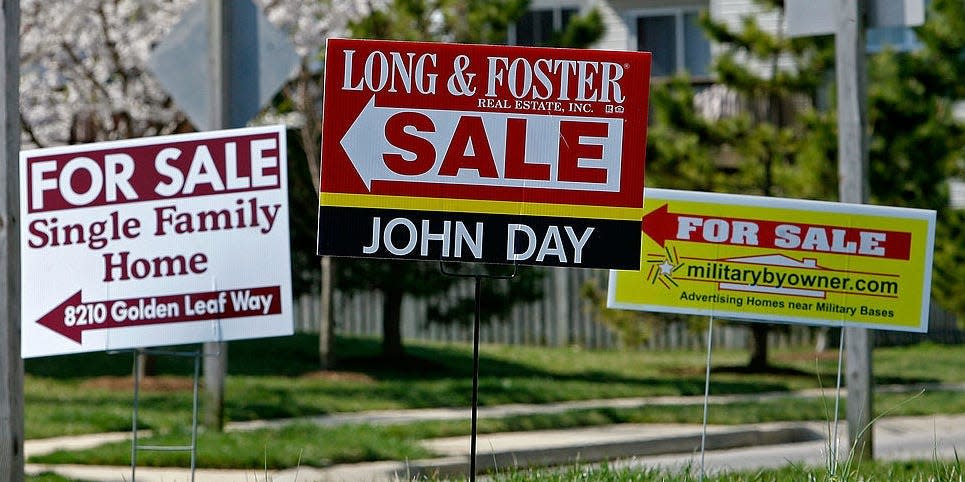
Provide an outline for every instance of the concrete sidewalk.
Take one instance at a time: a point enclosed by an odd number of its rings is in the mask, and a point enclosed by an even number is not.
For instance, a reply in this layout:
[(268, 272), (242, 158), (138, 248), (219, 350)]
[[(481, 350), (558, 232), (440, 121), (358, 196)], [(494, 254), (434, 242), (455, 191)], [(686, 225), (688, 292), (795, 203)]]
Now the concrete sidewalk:
[[(700, 447), (700, 425), (653, 424), (641, 425), (628, 424), (564, 430), (490, 434), (480, 435), (477, 440), (477, 467), (481, 470), (503, 467), (568, 464), (576, 461), (589, 462), (631, 457), (654, 457), (671, 454), (689, 457)], [(382, 481), (409, 480), (422, 474), (465, 475), (469, 467), (470, 438), (465, 436), (425, 441), (426, 446), (440, 458), (402, 462), (396, 461), (341, 465), (324, 469), (303, 467), (277, 471), (253, 470), (198, 470), (195, 480), (212, 482), (250, 480), (295, 481)], [(752, 451), (764, 447), (813, 445), (816, 457), (823, 460), (819, 447), (827, 447), (828, 424), (812, 422), (777, 423), (708, 427), (707, 450), (743, 449)], [(381, 411), (331, 415), (299, 419), (230, 423), (228, 430), (246, 430), (307, 422), (322, 425), (357, 424), (390, 424), (432, 420), (469, 419), (469, 408)], [(660, 405), (690, 405), (703, 403), (703, 396), (688, 397), (654, 397), (608, 400), (596, 400), (537, 405), (522, 404), (479, 408), (479, 418), (489, 418), (596, 408), (635, 408)], [(951, 438), (952, 447), (965, 449), (965, 415), (881, 420), (876, 426), (877, 444), (884, 438), (915, 436), (923, 440), (935, 440), (935, 430), (962, 426), (961, 438)], [(131, 481), (131, 468), (27, 464), (27, 473), (53, 472), (73, 479), (95, 481)], [(26, 441), (26, 457), (64, 449), (95, 447), (103, 443), (130, 439), (129, 432)], [(833, 391), (804, 391), (711, 397), (711, 403), (731, 403), (789, 397), (833, 397)], [(190, 470), (137, 467), (137, 480), (170, 482), (190, 479)], [(965, 385), (879, 386), (878, 392), (916, 392), (922, 390), (965, 391)], [(840, 436), (844, 437), (847, 429), (839, 429)]]
[[(470, 419), (470, 407), (393, 410), (382, 410), (348, 413), (340, 413), (291, 419), (260, 420), (228, 423), (225, 430), (253, 430), (261, 428), (276, 428), (295, 423), (310, 423), (322, 426), (332, 426), (348, 424), (367, 424), (386, 425), (425, 421), (466, 420)], [(607, 408), (614, 409), (630, 409), (654, 406), (672, 406), (703, 405), (704, 395), (689, 396), (664, 396), (586, 400), (539, 404), (511, 404), (478, 408), (477, 414), (479, 419), (540, 414), (557, 414), (569, 411)], [(770, 401), (785, 398), (810, 399), (824, 397), (834, 399), (834, 388), (792, 391), (768, 392), (744, 394), (713, 395), (708, 398), (709, 405), (733, 403)], [(965, 384), (919, 384), (915, 385), (883, 385), (875, 387), (876, 393), (915, 393), (926, 391), (965, 392)], [(842, 388), (842, 398), (846, 397), (847, 390)]]
[[(559, 465), (575, 461), (592, 462), (627, 457), (694, 452), (700, 447), (701, 429), (699, 425), (660, 424), (656, 425), (625, 424), (576, 429), (487, 434), (477, 438), (477, 467), (480, 472), (507, 467)], [(344, 465), (325, 469), (303, 468), (279, 471), (235, 470), (198, 470), (195, 478), (200, 481), (283, 480), (360, 482), (367, 481), (390, 481), (427, 476), (458, 476), (467, 474), (470, 466), (470, 437), (462, 436), (425, 441), (426, 447), (442, 457), (404, 462), (382, 462)], [(817, 440), (823, 437), (808, 424), (792, 423), (708, 427), (707, 446), (716, 449)], [(70, 465), (31, 465), (27, 473), (53, 472), (72, 478), (95, 481), (123, 481), (131, 479), (131, 467), (102, 467)], [(190, 471), (186, 469), (163, 469), (138, 467), (136, 471), (137, 479), (147, 481), (166, 481), (189, 480)], [(82, 448), (86, 443), (74, 441), (72, 448)], [(110, 439), (117, 440), (119, 434), (111, 434)], [(84, 442), (93, 442), (91, 437)]]
[[(539, 465), (543, 466), (606, 461), (615, 467), (634, 466), (682, 467), (697, 464), (701, 430), (699, 425), (643, 425), (629, 424), (576, 429), (493, 434), (481, 435), (478, 439), (477, 469), (482, 470)], [(813, 465), (824, 464), (829, 447), (826, 422), (789, 422), (728, 426), (708, 426), (708, 470), (744, 470), (785, 465), (792, 462)], [(343, 465), (322, 469), (305, 467), (282, 470), (221, 470), (199, 469), (195, 479), (200, 482), (231, 482), (248, 480), (343, 482), (373, 482), (407, 480), (428, 475), (464, 476), (469, 470), (470, 437), (454, 437), (427, 441), (426, 445), (444, 457), (405, 462), (395, 461)], [(947, 458), (965, 450), (965, 415), (944, 416), (886, 418), (876, 422), (875, 441), (878, 458), (882, 460), (899, 460)], [(131, 467), (108, 467), (29, 464), (28, 474), (53, 472), (73, 479), (118, 482), (131, 480)], [(191, 480), (188, 469), (150, 468), (138, 467), (136, 474), (138, 480), (149, 482), (170, 482)], [(842, 425), (839, 429), (839, 455), (847, 456), (846, 428)]]
[[(898, 417), (879, 420), (875, 425), (874, 452), (877, 461), (943, 461), (953, 463), (960, 458), (965, 448), (965, 415), (939, 415), (924, 417)], [(830, 446), (827, 439), (823, 440), (709, 451), (705, 455), (705, 468), (708, 473), (724, 471), (753, 471), (770, 468), (786, 467), (791, 464), (814, 467), (826, 467)], [(610, 464), (614, 468), (661, 468), (669, 470), (678, 470), (688, 467), (699, 467), (700, 453), (635, 457)], [(843, 423), (839, 426), (838, 460), (846, 460), (848, 454), (847, 426)]]

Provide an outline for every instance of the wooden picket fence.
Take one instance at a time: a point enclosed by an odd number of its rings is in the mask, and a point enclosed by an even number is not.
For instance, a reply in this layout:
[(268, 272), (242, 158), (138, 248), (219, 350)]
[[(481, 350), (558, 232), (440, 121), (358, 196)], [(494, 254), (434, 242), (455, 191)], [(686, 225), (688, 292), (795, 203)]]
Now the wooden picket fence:
[[(543, 346), (578, 346), (590, 349), (617, 348), (621, 346), (619, 335), (601, 320), (597, 310), (581, 293), (584, 284), (592, 280), (605, 289), (607, 272), (599, 270), (547, 269), (544, 278), (544, 297), (539, 301), (518, 306), (504, 319), (483, 326), (480, 335), (482, 343)], [(334, 320), (337, 334), (381, 337), (381, 295), (376, 292), (364, 292), (351, 295), (335, 291), (334, 296)], [(402, 333), (404, 339), (451, 342), (470, 342), (472, 338), (471, 326), (459, 324), (443, 325), (426, 323), (427, 301), (406, 297), (402, 312)], [(929, 334), (923, 335), (888, 332), (876, 332), (878, 345), (897, 345), (929, 340), (941, 343), (965, 343), (965, 332), (959, 329), (954, 316), (932, 303)], [(662, 324), (646, 342), (646, 349), (692, 349), (705, 346), (705, 330), (679, 322)], [(791, 347), (815, 347), (819, 329), (791, 324), (785, 329), (770, 331), (769, 345), (776, 349)], [(747, 349), (751, 340), (749, 324), (731, 322), (715, 325), (714, 346), (723, 349)], [(303, 296), (295, 300), (295, 322), (297, 332), (317, 333), (320, 309), (318, 296)], [(470, 279), (453, 291), (464, 296), (473, 296), (473, 285)]]

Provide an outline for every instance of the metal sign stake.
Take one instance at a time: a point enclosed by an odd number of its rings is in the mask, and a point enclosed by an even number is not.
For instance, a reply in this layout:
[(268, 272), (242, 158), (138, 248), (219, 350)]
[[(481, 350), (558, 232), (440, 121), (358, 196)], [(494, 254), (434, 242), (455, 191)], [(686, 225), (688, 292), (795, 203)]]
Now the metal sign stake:
[(699, 481), (703, 482), (705, 475), (705, 462), (706, 440), (708, 420), (709, 394), (712, 357), (712, 352), (713, 328), (714, 318), (712, 315), (709, 319), (707, 337), (707, 353), (706, 362), (705, 385), (703, 408), (703, 415), (701, 441), (701, 455)]
[(483, 278), (494, 279), (513, 279), (517, 275), (518, 265), (514, 263), (512, 273), (508, 275), (496, 275), (481, 273), (464, 273), (446, 270), (445, 262), (440, 260), (440, 270), (444, 275), (463, 278), (472, 278), (474, 282), (474, 314), (473, 337), (473, 370), (471, 402), (471, 429), (469, 481), (474, 482), (476, 473), (476, 462), (477, 444), (479, 367), (479, 354), (481, 315), (481, 283)]
[(481, 313), (481, 276), (474, 276), (474, 293), (475, 303), (473, 337), (473, 372), (471, 406), (471, 443), (470, 466), (469, 479), (475, 481), (476, 465), (477, 439), (477, 424), (479, 368), (480, 317)]
[[(193, 351), (186, 352), (154, 349), (138, 349), (132, 350), (134, 360), (133, 366), (134, 389), (132, 423), (131, 472), (131, 481), (136, 482), (137, 454), (139, 450), (152, 451), (183, 451), (190, 452), (190, 480), (194, 482), (196, 471), (198, 423), (200, 370), (203, 353), (200, 348)], [(174, 356), (179, 357), (194, 357), (191, 439), (189, 445), (139, 445), (138, 440), (138, 426), (140, 383), (138, 375), (139, 371), (139, 359), (141, 354)]]
[(847, 331), (842, 325), (840, 334), (836, 384), (834, 409), (830, 451), (829, 458), (829, 471), (831, 478), (835, 477), (837, 465), (838, 440), (839, 410), (841, 396), (842, 374), (843, 361), (845, 349), (845, 340)]

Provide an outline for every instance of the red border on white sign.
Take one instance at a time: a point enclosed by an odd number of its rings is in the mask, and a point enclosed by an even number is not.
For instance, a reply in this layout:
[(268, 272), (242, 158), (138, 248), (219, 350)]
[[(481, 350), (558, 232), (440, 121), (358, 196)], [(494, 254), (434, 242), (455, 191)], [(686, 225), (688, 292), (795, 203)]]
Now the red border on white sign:
[(286, 139), (285, 126), (270, 126), (21, 151), (22, 354), (27, 357), (285, 335), (292, 333)]

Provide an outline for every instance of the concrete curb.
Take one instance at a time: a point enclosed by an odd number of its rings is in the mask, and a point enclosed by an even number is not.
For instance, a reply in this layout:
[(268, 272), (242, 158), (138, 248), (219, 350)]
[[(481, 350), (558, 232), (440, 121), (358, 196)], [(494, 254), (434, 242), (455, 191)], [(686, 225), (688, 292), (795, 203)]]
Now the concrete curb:
[[(699, 452), (701, 440), (700, 426), (686, 425), (623, 425), (567, 430), (559, 430), (481, 435), (478, 440), (476, 466), (478, 472), (489, 472), (508, 467), (556, 466), (579, 462), (583, 463), (600, 462), (622, 458), (671, 454), (683, 454)], [(722, 427), (718, 426), (708, 427), (706, 450), (720, 450), (732, 448), (794, 443), (826, 439), (813, 423), (776, 423)], [(465, 475), (469, 470), (469, 437), (425, 441), (425, 445), (431, 450), (442, 453), (459, 451), (464, 453), (443, 458), (410, 461), (405, 476), (448, 476)]]

